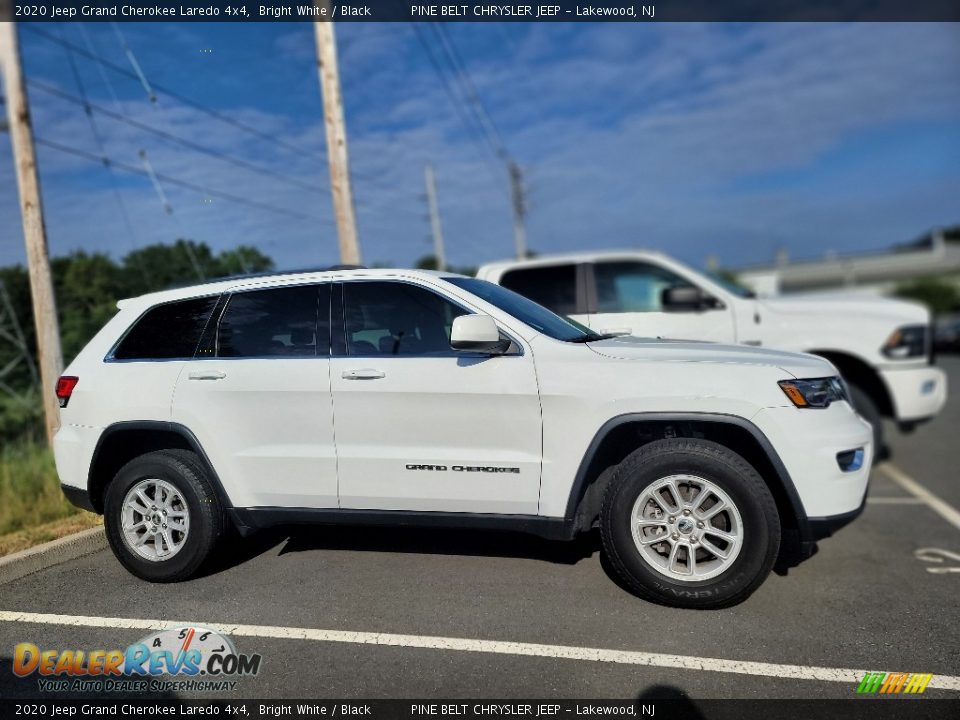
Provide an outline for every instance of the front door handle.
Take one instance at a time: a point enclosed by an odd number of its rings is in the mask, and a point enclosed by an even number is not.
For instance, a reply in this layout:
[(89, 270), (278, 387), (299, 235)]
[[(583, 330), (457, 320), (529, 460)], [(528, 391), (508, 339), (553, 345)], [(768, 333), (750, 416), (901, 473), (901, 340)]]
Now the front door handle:
[(351, 370), (343, 371), (342, 376), (343, 379), (352, 380), (367, 380), (380, 379), (385, 377), (385, 372), (373, 369), (358, 369), (356, 370)]
[(612, 328), (605, 328), (601, 330), (601, 334), (620, 336), (627, 336), (632, 334), (632, 328), (626, 327), (614, 327)]
[(217, 380), (226, 378), (226, 373), (218, 370), (205, 370), (203, 371), (196, 371), (190, 372), (188, 376), (190, 380)]

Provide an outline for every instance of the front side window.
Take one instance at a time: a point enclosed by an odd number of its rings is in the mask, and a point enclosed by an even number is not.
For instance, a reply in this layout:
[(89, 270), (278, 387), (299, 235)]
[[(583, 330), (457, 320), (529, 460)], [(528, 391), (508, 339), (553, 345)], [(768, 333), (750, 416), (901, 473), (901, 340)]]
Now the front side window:
[(160, 360), (193, 358), (198, 342), (218, 297), (214, 296), (166, 303), (152, 308), (142, 315), (117, 346), (112, 354), (114, 360)]
[(572, 342), (581, 342), (596, 337), (588, 328), (570, 318), (562, 317), (524, 296), (498, 285), (481, 279), (451, 276), (443, 279), (457, 287), (467, 291), (496, 307), (541, 333), (554, 339)]
[(454, 318), (468, 312), (432, 291), (411, 284), (399, 282), (348, 282), (343, 285), (344, 314), (347, 354), (358, 356), (381, 355), (451, 355), (450, 335)]
[(569, 264), (544, 267), (533, 267), (507, 271), (500, 280), (501, 285), (526, 297), (560, 315), (577, 314), (576, 289), (576, 265)]
[(662, 296), (666, 289), (678, 287), (691, 287), (690, 283), (680, 276), (660, 266), (640, 262), (625, 261), (617, 262), (597, 263), (594, 267), (597, 301), (597, 313), (643, 312), (659, 312), (663, 310)]
[(217, 356), (229, 358), (300, 357), (326, 356), (329, 352), (329, 285), (304, 285), (234, 293), (230, 298), (220, 321), (217, 340)]

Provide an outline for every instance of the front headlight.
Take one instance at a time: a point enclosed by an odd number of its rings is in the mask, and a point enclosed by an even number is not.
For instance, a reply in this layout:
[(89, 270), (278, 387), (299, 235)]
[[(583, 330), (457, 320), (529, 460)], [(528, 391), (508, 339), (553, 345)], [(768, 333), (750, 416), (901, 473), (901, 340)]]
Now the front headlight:
[(894, 359), (902, 359), (926, 356), (927, 352), (927, 343), (928, 327), (924, 325), (912, 325), (899, 328), (892, 333), (881, 349), (882, 353), (887, 357)]
[(799, 408), (827, 408), (833, 401), (849, 400), (842, 380), (838, 377), (779, 381), (779, 385), (788, 398)]

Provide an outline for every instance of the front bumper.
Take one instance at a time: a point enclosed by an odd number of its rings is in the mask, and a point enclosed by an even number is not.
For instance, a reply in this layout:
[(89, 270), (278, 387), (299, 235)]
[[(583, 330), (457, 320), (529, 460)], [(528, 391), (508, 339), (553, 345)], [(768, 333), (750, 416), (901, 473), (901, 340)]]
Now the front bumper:
[(814, 517), (808, 518), (809, 529), (810, 533), (810, 540), (814, 542), (831, 536), (836, 532), (850, 523), (861, 515), (866, 505), (866, 493), (859, 507), (851, 511), (832, 516), (824, 517)]
[(928, 366), (906, 368), (882, 368), (880, 374), (890, 394), (895, 419), (902, 423), (918, 422), (935, 416), (945, 406), (947, 395), (947, 380), (945, 372), (940, 368)]
[[(792, 406), (763, 409), (751, 420), (771, 443), (790, 479), (806, 518), (830, 518), (851, 513), (860, 507), (865, 496), (874, 453), (872, 427), (857, 415), (846, 402), (838, 402), (825, 409), (799, 409)], [(863, 453), (859, 467), (845, 470), (838, 460), (838, 455), (862, 448)]]

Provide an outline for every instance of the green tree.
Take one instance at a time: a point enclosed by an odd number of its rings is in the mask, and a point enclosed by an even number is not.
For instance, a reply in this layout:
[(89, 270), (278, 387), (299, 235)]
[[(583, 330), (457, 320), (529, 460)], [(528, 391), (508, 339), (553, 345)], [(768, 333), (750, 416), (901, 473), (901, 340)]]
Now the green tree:
[(229, 276), (270, 271), (274, 269), (273, 260), (252, 246), (241, 245), (234, 249), (222, 251), (215, 259), (214, 268), (217, 276)]
[[(414, 265), (414, 269), (431, 270), (437, 270), (437, 261), (435, 255), (431, 254), (423, 256), (416, 261)], [(452, 273), (470, 276), (475, 276), (477, 268), (468, 266), (458, 267), (448, 265), (447, 270)]]
[(426, 255), (419, 258), (414, 265), (414, 269), (431, 270), (436, 270), (438, 266), (436, 256), (432, 254)]
[(117, 312), (116, 301), (127, 294), (127, 282), (120, 267), (108, 256), (101, 253), (89, 254), (83, 251), (75, 251), (69, 255), (53, 258), (51, 264), (54, 280), (64, 361), (68, 364), (89, 340)]
[(960, 310), (960, 288), (955, 284), (935, 278), (923, 278), (898, 285), (894, 293), (897, 297), (918, 301), (928, 306), (935, 315), (948, 313)]
[(126, 276), (131, 284), (126, 295), (134, 296), (169, 288), (201, 282), (201, 274), (206, 278), (218, 276), (212, 251), (206, 243), (189, 240), (179, 239), (173, 244), (152, 244), (133, 251), (125, 256), (122, 261), (122, 266)]

